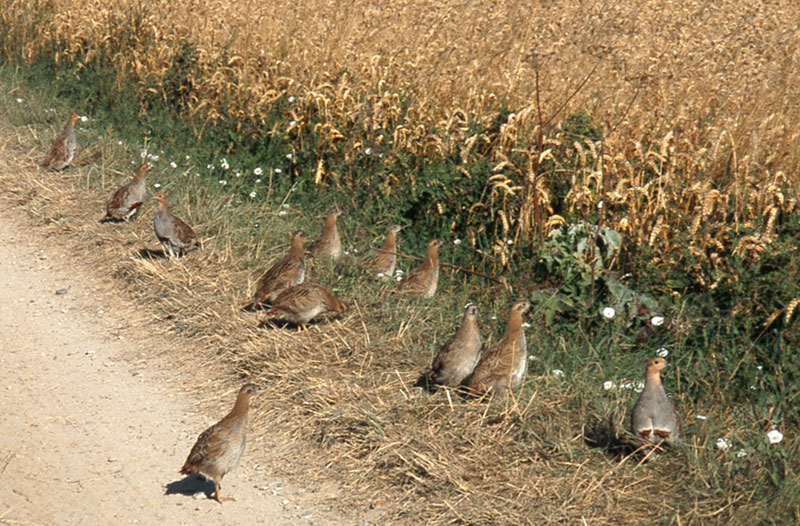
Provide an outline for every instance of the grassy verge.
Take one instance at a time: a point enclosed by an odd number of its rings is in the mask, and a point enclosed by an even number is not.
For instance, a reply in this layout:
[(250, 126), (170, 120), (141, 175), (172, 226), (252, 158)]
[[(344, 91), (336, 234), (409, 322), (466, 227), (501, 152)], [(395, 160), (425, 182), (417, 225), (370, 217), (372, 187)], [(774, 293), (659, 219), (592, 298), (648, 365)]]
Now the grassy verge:
[[(323, 192), (297, 178), (283, 177), (306, 152), (288, 151), (280, 134), (270, 135), (258, 146), (236, 149), (237, 136), (218, 143), (225, 130), (204, 133), (198, 142), (193, 126), (169, 108), (151, 103), (144, 112), (140, 100), (103, 87), (103, 77), (42, 65), (37, 69), (0, 68), (0, 104), (8, 124), (23, 138), (21, 164), (37, 159), (72, 108), (90, 117), (77, 131), (81, 147), (75, 167), (62, 174), (37, 173), (39, 184), (66, 189), (42, 203), (36, 214), (80, 233), (87, 242), (103, 227), (101, 249), (124, 257), (103, 263), (182, 336), (193, 338), (221, 368), (271, 385), (254, 426), (265, 434), (278, 427), (290, 443), (285, 454), (302, 460), (310, 443), (349, 489), (344, 505), (373, 505), (391, 522), (488, 524), (552, 522), (726, 524), (786, 524), (798, 519), (798, 339), (797, 314), (788, 309), (799, 291), (797, 235), (800, 229), (797, 214), (784, 218), (773, 242), (755, 259), (731, 255), (716, 268), (695, 269), (689, 248), (668, 271), (644, 266), (652, 254), (618, 262), (620, 242), (593, 213), (536, 249), (525, 248), (525, 261), (501, 288), (464, 273), (444, 271), (436, 301), (416, 301), (393, 296), (390, 286), (370, 281), (360, 259), (398, 217), (382, 199), (367, 208), (345, 188)], [(479, 304), (484, 335), (498, 338), (508, 304), (522, 295), (535, 300), (529, 337), (532, 359), (525, 385), (513, 400), (470, 404), (445, 391), (431, 395), (411, 386), (455, 327), (466, 299)], [(329, 286), (355, 307), (343, 321), (314, 327), (306, 334), (259, 328), (260, 316), (241, 312), (261, 269), (286, 249), (288, 232), (300, 227), (315, 236), (333, 196), (352, 211), (341, 223), (348, 254), (335, 266), (316, 264), (310, 278)], [(152, 204), (134, 225), (97, 227), (103, 197), (130, 176), (143, 154), (154, 166), (149, 183), (167, 191), (178, 214), (198, 226), (206, 248), (175, 264), (138, 257), (138, 250), (154, 242), (150, 228)], [(665, 384), (687, 421), (687, 446), (646, 464), (615, 449), (636, 393), (628, 387), (640, 380), (644, 361), (662, 347), (670, 352)], [(478, 247), (445, 235), (442, 260), (483, 269)], [(401, 235), (401, 249), (414, 252), (441, 229), (401, 215), (413, 228)], [(18, 185), (25, 202), (44, 192), (28, 181), (19, 181), (10, 162), (2, 176), (8, 189)], [(684, 277), (694, 272), (713, 278), (715, 272), (736, 277), (702, 289)], [(782, 443), (769, 445), (765, 433), (776, 427), (785, 434)], [(617, 314), (609, 320), (598, 313), (602, 306), (613, 306)], [(728, 449), (716, 447), (722, 437), (731, 442)], [(664, 316), (664, 324), (653, 325), (653, 316)]]

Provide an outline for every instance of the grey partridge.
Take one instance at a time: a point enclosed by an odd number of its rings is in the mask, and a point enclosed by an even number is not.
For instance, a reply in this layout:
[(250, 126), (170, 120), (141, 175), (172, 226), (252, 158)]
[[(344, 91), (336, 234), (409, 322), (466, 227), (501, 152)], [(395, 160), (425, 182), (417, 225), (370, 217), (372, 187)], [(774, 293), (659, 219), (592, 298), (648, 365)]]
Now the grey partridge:
[(154, 218), (154, 229), (156, 235), (163, 247), (166, 254), (172, 257), (179, 256), (186, 252), (197, 244), (197, 236), (191, 227), (179, 218), (170, 212), (166, 196), (162, 192), (154, 196), (159, 205), (158, 210)]
[(102, 221), (126, 221), (135, 215), (139, 210), (146, 197), (146, 189), (145, 180), (146, 174), (150, 167), (146, 164), (142, 164), (138, 169), (132, 181), (118, 189), (107, 204), (106, 209), (106, 214)]
[(396, 266), (397, 254), (397, 246), (396, 235), (403, 228), (399, 225), (392, 225), (387, 232), (384, 241), (383, 246), (377, 251), (377, 255), (372, 258), (367, 264), (374, 269), (380, 279), (385, 281), (391, 278)]
[(484, 354), (475, 368), (469, 382), (469, 386), (474, 395), (490, 391), (499, 394), (505, 394), (521, 385), (527, 365), (527, 351), (526, 340), (522, 327), (522, 315), (530, 308), (530, 302), (523, 300), (513, 304), (510, 310), (506, 330), (502, 338)]
[(201, 433), (191, 450), (179, 473), (186, 475), (199, 473), (213, 482), (215, 490), (215, 498), (219, 503), (235, 500), (230, 497), (223, 498), (220, 494), (220, 485), (224, 476), (236, 467), (245, 448), (247, 415), (251, 397), (257, 393), (257, 387), (253, 384), (246, 384), (239, 391), (234, 407), (224, 418)]
[(326, 219), (321, 236), (309, 245), (308, 249), (310, 254), (315, 258), (322, 258), (327, 257), (335, 260), (340, 257), (342, 250), (341, 240), (338, 232), (337, 223), (337, 218), (342, 215), (342, 211), (338, 207), (331, 210)]
[(433, 297), (437, 289), (439, 269), (438, 251), (438, 247), (442, 245), (442, 241), (434, 239), (427, 244), (426, 251), (426, 257), (421, 265), (408, 273), (400, 283), (397, 290), (402, 293), (425, 298), (429, 298)]
[(291, 246), (287, 254), (271, 266), (261, 277), (257, 283), (253, 308), (265, 301), (273, 303), (280, 293), (290, 287), (301, 284), (304, 280), (306, 266), (303, 242), (305, 234), (299, 229), (292, 234)]
[(478, 311), (477, 306), (471, 303), (467, 303), (460, 327), (450, 340), (441, 348), (433, 362), (429, 380), (436, 384), (445, 385), (454, 387), (459, 385), (470, 375), (480, 359), (483, 345), (477, 320)]
[(68, 167), (73, 159), (76, 146), (75, 127), (75, 123), (81, 118), (76, 114), (72, 114), (68, 120), (64, 128), (57, 138), (53, 141), (49, 150), (42, 162), (41, 166), (50, 170), (60, 171)]
[(348, 306), (328, 290), (320, 285), (309, 283), (304, 283), (287, 289), (280, 293), (274, 301), (271, 308), (266, 314), (270, 316), (279, 316), (295, 324), (301, 329), (305, 329), (306, 324), (320, 315), (330, 312), (342, 314), (348, 311)]
[(663, 441), (669, 445), (676, 445), (680, 443), (683, 437), (682, 420), (667, 396), (660, 379), (660, 371), (666, 366), (666, 361), (659, 357), (654, 357), (647, 362), (645, 370), (645, 386), (632, 410), (632, 431), (636, 437), (650, 443), (657, 444)]

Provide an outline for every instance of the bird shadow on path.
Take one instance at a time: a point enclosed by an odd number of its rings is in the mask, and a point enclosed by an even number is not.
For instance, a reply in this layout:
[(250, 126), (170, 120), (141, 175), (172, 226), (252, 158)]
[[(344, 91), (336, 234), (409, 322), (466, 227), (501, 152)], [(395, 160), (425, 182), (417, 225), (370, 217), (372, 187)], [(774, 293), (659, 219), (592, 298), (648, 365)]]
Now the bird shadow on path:
[(136, 252), (136, 256), (142, 259), (146, 258), (150, 258), (161, 259), (167, 258), (167, 253), (162, 249), (154, 250), (146, 247), (141, 249)]
[[(279, 329), (293, 329), (299, 332), (301, 330), (299, 326), (293, 322), (286, 320), (278, 318), (274, 318), (270, 319), (259, 322), (258, 327), (260, 329), (272, 330)], [(316, 323), (310, 322), (307, 326), (313, 325)]]
[(603, 450), (608, 456), (619, 459), (629, 456), (637, 450), (637, 446), (620, 428), (613, 415), (610, 415), (604, 418), (596, 415), (588, 418), (583, 435), (585, 445), (591, 448), (595, 448)]
[(180, 495), (192, 496), (202, 491), (208, 499), (212, 498), (215, 490), (212, 482), (198, 475), (194, 474), (180, 480), (169, 483), (166, 486), (165, 495), (182, 494)]

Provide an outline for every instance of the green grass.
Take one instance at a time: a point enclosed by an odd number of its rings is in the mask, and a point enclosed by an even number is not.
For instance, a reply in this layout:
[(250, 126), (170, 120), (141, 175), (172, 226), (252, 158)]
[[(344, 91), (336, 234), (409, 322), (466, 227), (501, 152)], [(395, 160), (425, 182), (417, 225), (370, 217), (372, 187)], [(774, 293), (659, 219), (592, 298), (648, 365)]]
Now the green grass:
[[(401, 251), (417, 254), (433, 235), (443, 236), (442, 261), (486, 271), (486, 260), (465, 241), (456, 246), (457, 231), (448, 235), (440, 220), (424, 212), (445, 195), (441, 185), (410, 188), (381, 199), (379, 191), (360, 193), (333, 183), (321, 188), (311, 184), (315, 140), (306, 151), (291, 151), (281, 134), (249, 132), (239, 136), (223, 124), (207, 127), (197, 141), (198, 122), (182, 118), (179, 101), (149, 101), (106, 85), (103, 70), (56, 69), (45, 63), (31, 69), (0, 66), (0, 107), (11, 125), (35, 130), (41, 152), (73, 110), (90, 118), (77, 131), (86, 165), (77, 169), (87, 187), (107, 192), (131, 176), (145, 151), (154, 167), (148, 180), (168, 193), (176, 212), (198, 226), (207, 248), (236, 270), (254, 276), (288, 246), (288, 233), (302, 227), (313, 239), (321, 229), (324, 214), (335, 201), (349, 212), (340, 223), (347, 255), (335, 266), (317, 263), (313, 276), (364, 311), (371, 341), (358, 349), (371, 359), (363, 389), (394, 380), (393, 371), (422, 371), (457, 325), (466, 300), (479, 304), (484, 337), (496, 341), (503, 329), (507, 308), (516, 297), (532, 298), (529, 377), (517, 398), (521, 409), (504, 413), (498, 402), (484, 421), (481, 407), (465, 406), (463, 416), (449, 413), (440, 396), (397, 405), (367, 422), (352, 407), (373, 402), (353, 398), (316, 410), (326, 415), (310, 433), (325, 449), (357, 448), (399, 487), (416, 486), (416, 494), (458, 495), (455, 484), (432, 463), (412, 466), (399, 448), (397, 458), (382, 457), (406, 424), (424, 437), (426, 426), (449, 427), (454, 436), (478, 442), (508, 440), (508, 450), (478, 461), (470, 468), (508, 470), (509, 477), (525, 468), (554, 481), (547, 499), (519, 498), (511, 505), (489, 500), (489, 505), (513, 509), (513, 518), (547, 512), (550, 519), (574, 519), (573, 509), (593, 510), (594, 502), (572, 484), (582, 464), (595, 475), (607, 469), (618, 477), (592, 490), (630, 503), (629, 490), (617, 485), (665, 479), (647, 486), (659, 502), (649, 508), (653, 524), (787, 524), (800, 520), (799, 431), (800, 312), (787, 321), (781, 314), (765, 325), (763, 321), (800, 295), (799, 217), (787, 217), (771, 247), (755, 262), (729, 257), (723, 274), (737, 277), (703, 291), (681, 277), (696, 272), (688, 252), (669, 270), (649, 266), (646, 248), (611, 271), (603, 267), (593, 273), (579, 253), (592, 243), (585, 227), (538, 247), (522, 246), (507, 289), (463, 273), (444, 271), (435, 302), (394, 297), (387, 286), (366, 281), (360, 257), (379, 244), (387, 227), (397, 221), (409, 227), (400, 234)], [(625, 426), (636, 392), (619, 386), (641, 380), (644, 361), (662, 347), (670, 351), (663, 381), (686, 421), (689, 445), (652, 463), (620, 462), (611, 445)], [(420, 159), (397, 160), (436, 182), (449, 168)], [(614, 257), (613, 239), (596, 241), (606, 264)], [(776, 427), (785, 434), (781, 444), (768, 444), (765, 433)], [(359, 357), (346, 359), (342, 374), (352, 374)], [(718, 438), (728, 438), (733, 446), (726, 452), (716, 448)], [(615, 318), (603, 318), (600, 308), (614, 305)], [(366, 156), (363, 169), (376, 171), (377, 161)], [(300, 394), (298, 405), (319, 403)], [(491, 523), (477, 513), (468, 522)], [(664, 325), (652, 325), (655, 314), (665, 317)], [(364, 426), (356, 445), (353, 428)], [(699, 269), (712, 279), (717, 269)], [(275, 121), (286, 117), (277, 104)], [(574, 125), (588, 126), (585, 118), (575, 118)], [(249, 295), (242, 284), (237, 297)], [(403, 260), (404, 271), (416, 264)], [(618, 387), (604, 390), (606, 380)]]

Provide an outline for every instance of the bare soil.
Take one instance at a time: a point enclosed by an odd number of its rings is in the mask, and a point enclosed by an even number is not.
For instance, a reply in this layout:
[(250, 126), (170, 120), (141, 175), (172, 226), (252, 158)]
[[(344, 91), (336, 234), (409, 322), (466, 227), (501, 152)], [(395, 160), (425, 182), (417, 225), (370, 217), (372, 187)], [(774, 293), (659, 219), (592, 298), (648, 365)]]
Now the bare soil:
[[(207, 392), (185, 392), (174, 366), (174, 344), (164, 335), (154, 335), (149, 320), (115, 291), (113, 281), (94, 276), (89, 269), (82, 269), (57, 241), (44, 238), (19, 208), (12, 207), (8, 201), (0, 201), (0, 475), (5, 484), (0, 496), (0, 524), (88, 525), (107, 524), (286, 524), (347, 524), (314, 507), (314, 498), (300, 485), (271, 476), (268, 467), (259, 465), (254, 459), (270, 456), (272, 446), (259, 436), (250, 440), (239, 467), (224, 479), (223, 493), (235, 497), (237, 502), (220, 504), (208, 498), (214, 487), (196, 476), (185, 478), (177, 473), (198, 434), (222, 416), (235, 399), (236, 386), (224, 388), (209, 381)], [(202, 414), (200, 400), (219, 397), (220, 414)]]

